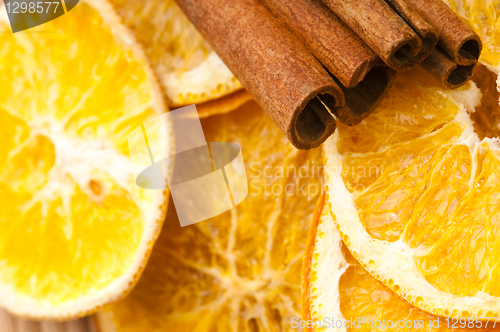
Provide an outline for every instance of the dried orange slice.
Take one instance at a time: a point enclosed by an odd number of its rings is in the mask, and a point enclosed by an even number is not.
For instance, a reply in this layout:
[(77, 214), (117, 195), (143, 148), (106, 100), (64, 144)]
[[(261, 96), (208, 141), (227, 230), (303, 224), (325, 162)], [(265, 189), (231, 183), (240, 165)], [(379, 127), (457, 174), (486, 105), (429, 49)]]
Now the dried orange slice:
[[(3, 128), (0, 132), (0, 284), (0, 305), (17, 315), (40, 319), (65, 319), (84, 315), (105, 304), (119, 299), (128, 293), (137, 281), (160, 229), (166, 212), (167, 192), (140, 189), (135, 183), (128, 157), (128, 135), (141, 123), (164, 112), (166, 107), (152, 70), (142, 49), (106, 1), (82, 0), (69, 14), (24, 32), (0, 34), (2, 64), (0, 68), (0, 120)], [(172, 148), (169, 124), (164, 122), (157, 136), (167, 154)], [(3, 31), (9, 31), (4, 10), (0, 23)]]
[(185, 16), (174, 0), (152, 0), (146, 2), (133, 0), (111, 0), (118, 12), (124, 19), (126, 23), (135, 33), (137, 38), (145, 48), (148, 57), (159, 78), (167, 97), (169, 106), (176, 107), (196, 103), (200, 103), (219, 98), (242, 88), (241, 84), (233, 75)]
[(439, 331), (443, 332), (450, 331), (462, 332), (469, 331), (500, 331), (500, 320), (494, 319), (483, 321), (471, 318), (449, 319), (431, 315), (413, 306), (402, 299), (388, 287), (370, 275), (351, 254), (343, 243), (329, 209), (320, 201), (316, 209), (309, 233), (308, 242), (303, 267), (303, 295), (302, 299), (303, 317), (292, 321), (293, 326), (298, 328), (303, 327), (305, 331), (392, 331), (396, 332), (411, 331)]
[[(480, 138), (474, 131), (474, 125), (469, 115), (481, 101), (486, 103), (491, 94), (485, 91), (484, 97), (473, 82), (458, 91), (447, 91), (428, 85), (419, 71), (400, 76), (388, 96), (373, 114), (358, 126), (352, 128), (340, 125), (336, 133), (324, 146), (329, 203), (346, 245), (353, 254), (370, 273), (412, 304), (435, 315), (458, 317), (497, 317), (500, 312), (499, 264), (500, 254), (498, 206), (497, 202), (500, 195), (500, 149), (497, 138), (491, 137)], [(486, 111), (478, 107), (476, 112)]]
[(244, 104), (252, 100), (252, 96), (245, 90), (242, 89), (220, 98), (202, 103), (196, 105), (199, 117), (203, 118), (218, 114), (222, 114), (227, 113), (234, 110), (238, 108)]
[(253, 101), (232, 112), (203, 119), (202, 124), (208, 141), (233, 142), (241, 146), (249, 187), (248, 197), (233, 209), (209, 220), (181, 228), (172, 205), (170, 205), (164, 229), (156, 244), (146, 270), (134, 291), (123, 301), (107, 306), (95, 316), (100, 332), (172, 331), (181, 332), (294, 331), (290, 325), (291, 318), (300, 316), (300, 272), (308, 226), (321, 186), (321, 148), (303, 152), (294, 148), (287, 142), (286, 137)]

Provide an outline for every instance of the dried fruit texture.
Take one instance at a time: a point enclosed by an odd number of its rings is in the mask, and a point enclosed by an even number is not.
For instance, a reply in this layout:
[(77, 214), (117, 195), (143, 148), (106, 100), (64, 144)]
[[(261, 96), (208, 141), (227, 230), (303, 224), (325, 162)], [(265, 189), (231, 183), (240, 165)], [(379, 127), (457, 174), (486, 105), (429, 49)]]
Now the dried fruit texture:
[(252, 100), (252, 96), (245, 90), (242, 89), (220, 98), (202, 103), (196, 105), (197, 110), (200, 118), (205, 118), (214, 115), (227, 113), (234, 110), (238, 108), (244, 104)]
[(155, 0), (151, 1), (127, 0), (110, 0), (127, 25), (134, 31), (137, 38), (145, 48), (148, 57), (158, 76), (168, 100), (169, 106), (174, 107), (209, 101), (223, 96), (242, 88), (240, 83), (219, 58), (191, 23), (173, 0)]
[[(436, 315), (471, 317), (496, 316), (500, 311), (499, 261), (500, 257), (498, 197), (500, 193), (500, 152), (497, 139), (487, 137), (480, 139), (474, 131), (474, 125), (467, 111), (473, 111), (480, 102), (488, 103), (490, 95), (485, 88), (483, 95), (473, 82), (456, 91), (446, 91), (428, 84), (427, 79), (422, 72), (413, 72), (399, 77), (389, 95), (379, 108), (358, 127), (339, 126), (338, 131), (324, 146), (329, 201), (346, 246), (369, 272), (415, 306)], [(485, 113), (477, 116), (489, 118), (488, 109), (477, 107), (476, 112)], [(479, 77), (478, 86), (487, 86)]]
[[(391, 331), (398, 332), (409, 331), (435, 332), (460, 331), (500, 331), (500, 321), (481, 322), (473, 319), (449, 320), (431, 315), (415, 307), (403, 300), (387, 286), (370, 275), (352, 255), (342, 242), (329, 208), (323, 208), (322, 213), (318, 213), (312, 221), (309, 236), (310, 245), (306, 250), (306, 256), (311, 257), (310, 261), (305, 261), (303, 267), (305, 283), (303, 285), (303, 309), (304, 315), (302, 325), (306, 326), (309, 319), (317, 324), (309, 323), (310, 327), (305, 331), (328, 331), (327, 324), (336, 326), (335, 331)], [(321, 204), (316, 208), (321, 212), (323, 205)]]
[[(368, 272), (381, 282), (395, 293), (421, 309), (438, 315), (472, 317), (499, 316), (498, 261), (500, 253), (496, 200), (500, 191), (498, 178), (499, 164), (498, 142), (500, 110), (497, 84), (500, 60), (498, 49), (498, 7), (494, 1), (456, 1), (449, 3), (481, 37), (484, 45), (479, 64), (473, 77), (474, 83), (454, 91), (443, 91), (429, 78), (417, 71), (400, 77), (387, 98), (373, 115), (356, 128), (340, 126), (336, 135), (325, 144), (330, 209), (347, 247)], [(356, 290), (353, 284), (364, 269), (350, 267), (340, 281), (341, 306), (343, 315), (374, 312), (359, 295), (370, 293), (366, 287)], [(397, 305), (398, 310), (378, 305), (375, 316), (386, 318), (395, 314), (412, 317), (416, 309), (405, 303)], [(371, 299), (383, 299), (383, 303), (390, 303), (394, 297), (392, 293), (376, 291), (372, 286)], [(405, 308), (412, 308), (413, 313), (407, 312)]]
[(235, 208), (216, 217), (191, 226), (180, 228), (173, 209), (169, 209), (165, 226), (144, 274), (135, 290), (123, 301), (107, 307), (95, 316), (101, 332), (115, 331), (124, 332), (149, 331), (208, 331), (212, 332), (245, 331), (298, 331), (290, 327), (290, 318), (300, 316), (300, 271), (308, 225), (320, 190), (321, 169), (321, 149), (302, 151), (294, 149), (275, 125), (255, 103), (251, 102), (233, 112), (204, 119), (202, 123), (208, 141), (233, 142), (241, 145), (249, 186), (249, 196)]
[[(0, 305), (15, 314), (31, 318), (63, 319), (83, 315), (106, 303), (119, 299), (132, 288), (144, 266), (153, 243), (158, 235), (166, 210), (167, 192), (143, 190), (137, 186), (129, 167), (128, 150), (128, 134), (143, 122), (164, 112), (165, 106), (159, 86), (143, 52), (106, 1), (83, 1), (68, 14), (26, 32), (0, 34), (2, 63), (0, 67), (0, 118), (3, 128), (0, 133), (0, 262)], [(167, 153), (172, 148), (166, 123), (158, 137)], [(0, 22), (3, 31), (9, 31), (6, 15)]]

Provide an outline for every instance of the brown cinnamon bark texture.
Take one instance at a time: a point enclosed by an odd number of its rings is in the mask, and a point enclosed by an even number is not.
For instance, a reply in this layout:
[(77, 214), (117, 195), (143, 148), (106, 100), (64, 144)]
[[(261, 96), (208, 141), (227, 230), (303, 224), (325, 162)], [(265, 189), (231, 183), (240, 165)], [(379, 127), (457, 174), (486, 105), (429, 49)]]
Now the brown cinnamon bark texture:
[(345, 106), (336, 108), (333, 111), (337, 118), (343, 123), (352, 126), (357, 125), (371, 113), (382, 100), (389, 90), (395, 80), (397, 72), (385, 66), (378, 66), (371, 69), (367, 74), (364, 80), (358, 83), (358, 85), (352, 88), (347, 88), (338, 83), (344, 93), (345, 97)]
[(385, 65), (375, 53), (337, 16), (319, 0), (260, 0), (264, 5), (283, 23), (330, 72), (344, 92), (346, 103), (345, 107), (332, 110), (342, 123), (353, 125), (358, 123), (370, 113), (393, 83), (396, 72)]
[(384, 0), (323, 0), (324, 3), (339, 17), (385, 62), (394, 69), (399, 71), (410, 69), (419, 63), (422, 59), (420, 52), (422, 45), (422, 41), (415, 31), (397, 14), (393, 10)]
[(175, 0), (192, 22), (242, 84), (284, 133), (294, 146), (301, 149), (310, 149), (318, 146), (335, 131), (335, 122), (324, 104), (331, 110), (344, 106), (345, 100), (342, 91), (324, 68), (295, 36), (290, 33), (258, 0)]
[(438, 47), (436, 47), (426, 59), (420, 64), (424, 69), (443, 85), (448, 88), (456, 88), (466, 83), (472, 77), (474, 68), (476, 64), (474, 64), (467, 66), (460, 66)]
[(370, 69), (381, 63), (379, 57), (343, 22), (319, 0), (260, 0), (312, 53), (345, 87), (354, 87), (362, 80)]
[(467, 66), (474, 64), (478, 61), (482, 48), (482, 44), (478, 35), (458, 16), (441, 0), (405, 0), (409, 3), (416, 9), (423, 18), (435, 28), (439, 36), (439, 45), (458, 65)]
[(438, 35), (436, 29), (424, 19), (414, 7), (406, 0), (386, 0), (393, 10), (399, 14), (414, 31), (418, 34), (422, 41), (422, 46), (419, 52), (415, 57), (415, 62), (420, 62), (428, 56), (438, 42)]

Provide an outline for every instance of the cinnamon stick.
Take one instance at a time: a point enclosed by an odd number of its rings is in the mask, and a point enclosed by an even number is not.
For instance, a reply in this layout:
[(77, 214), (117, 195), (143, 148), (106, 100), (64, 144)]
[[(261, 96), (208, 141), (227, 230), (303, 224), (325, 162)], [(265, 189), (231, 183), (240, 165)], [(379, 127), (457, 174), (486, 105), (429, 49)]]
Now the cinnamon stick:
[(458, 65), (467, 66), (474, 64), (478, 61), (482, 48), (482, 43), (478, 35), (458, 16), (441, 0), (406, 0), (416, 9), (423, 18), (435, 28), (439, 36), (439, 45)]
[(309, 50), (345, 87), (354, 87), (364, 78), (369, 70), (381, 62), (378, 56), (337, 16), (319, 0), (289, 0), (285, 1), (275, 0), (260, 0)]
[(371, 112), (393, 83), (396, 72), (385, 65), (375, 53), (337, 16), (319, 0), (260, 0), (306, 47), (328, 70), (337, 81), (344, 93), (346, 101), (345, 107), (332, 110), (340, 121), (347, 124), (357, 124)]
[(405, 0), (386, 0), (393, 10), (399, 14), (414, 31), (418, 34), (422, 41), (422, 47), (417, 57), (419, 62), (426, 58), (431, 52), (437, 43), (438, 41), (438, 34), (435, 28), (425, 20), (413, 6), (412, 4)]
[(448, 88), (456, 88), (463, 85), (472, 77), (474, 68), (476, 64), (474, 64), (467, 66), (460, 66), (445, 53), (443, 51), (436, 47), (426, 59), (420, 64), (424, 69), (443, 85)]
[(321, 0), (353, 30), (384, 62), (394, 69), (399, 71), (410, 69), (424, 59), (421, 53), (422, 45), (422, 41), (415, 31), (397, 14), (390, 7), (384, 0)]
[(389, 90), (396, 78), (396, 72), (385, 66), (376, 66), (369, 71), (364, 80), (358, 83), (358, 85), (352, 88), (347, 88), (337, 82), (341, 88), (345, 96), (345, 106), (336, 108), (333, 111), (337, 118), (343, 123), (352, 126), (359, 124), (363, 120), (377, 107)]
[(242, 84), (284, 133), (294, 146), (301, 149), (309, 149), (318, 146), (335, 131), (335, 120), (328, 111), (344, 105), (344, 97), (342, 91), (319, 62), (314, 57), (258, 0), (233, 0), (229, 1), (209, 0), (175, 0), (192, 22)]

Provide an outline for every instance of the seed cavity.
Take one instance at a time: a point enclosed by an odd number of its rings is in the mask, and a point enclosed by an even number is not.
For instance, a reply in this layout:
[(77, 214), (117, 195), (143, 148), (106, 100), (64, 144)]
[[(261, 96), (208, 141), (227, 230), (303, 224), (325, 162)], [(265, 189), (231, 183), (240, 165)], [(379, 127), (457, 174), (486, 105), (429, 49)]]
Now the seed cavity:
[(88, 184), (90, 189), (94, 195), (99, 196), (101, 195), (102, 191), (102, 187), (101, 183), (93, 179), (91, 179)]

